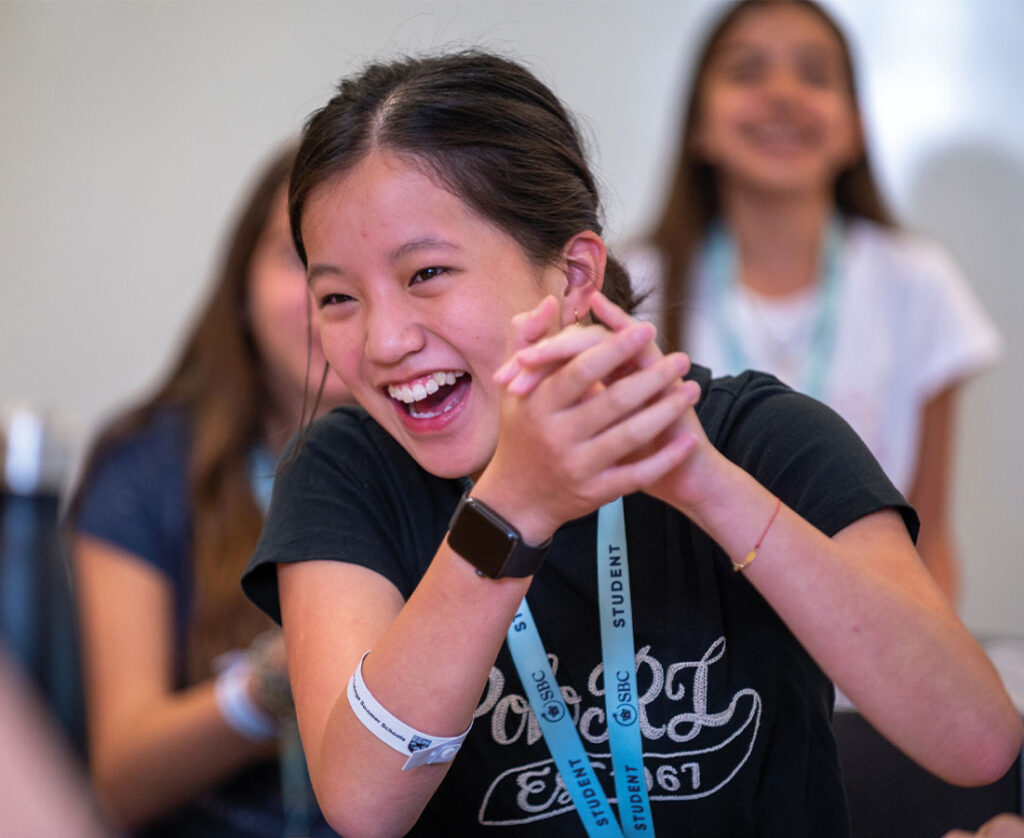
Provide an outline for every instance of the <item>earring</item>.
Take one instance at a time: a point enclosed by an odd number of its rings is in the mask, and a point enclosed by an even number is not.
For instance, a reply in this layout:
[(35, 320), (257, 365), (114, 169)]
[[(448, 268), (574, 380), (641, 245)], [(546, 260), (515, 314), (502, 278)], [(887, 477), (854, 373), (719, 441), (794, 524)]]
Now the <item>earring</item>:
[(576, 325), (580, 325), (581, 322), (580, 317), (576, 308), (574, 308), (574, 314)]

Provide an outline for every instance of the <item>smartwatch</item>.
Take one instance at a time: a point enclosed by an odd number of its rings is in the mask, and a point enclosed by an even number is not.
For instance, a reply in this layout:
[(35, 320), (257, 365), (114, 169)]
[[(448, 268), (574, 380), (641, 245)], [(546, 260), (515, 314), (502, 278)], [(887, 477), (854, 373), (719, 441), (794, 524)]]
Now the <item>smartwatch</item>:
[(541, 567), (551, 543), (551, 539), (538, 546), (530, 546), (524, 542), (518, 530), (493, 510), (477, 499), (467, 495), (462, 497), (449, 525), (448, 544), (452, 549), (476, 568), (479, 575), (496, 579), (506, 577), (524, 577), (532, 575)]

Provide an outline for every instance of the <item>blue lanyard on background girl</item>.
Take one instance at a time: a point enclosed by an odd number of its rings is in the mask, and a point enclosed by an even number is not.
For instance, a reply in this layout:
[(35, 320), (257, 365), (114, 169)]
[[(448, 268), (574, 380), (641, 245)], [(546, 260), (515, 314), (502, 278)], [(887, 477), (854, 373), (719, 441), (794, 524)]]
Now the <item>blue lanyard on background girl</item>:
[[(813, 326), (802, 380), (786, 382), (798, 390), (819, 400), (824, 399), (827, 373), (833, 355), (838, 315), (838, 294), (842, 269), (843, 243), (843, 223), (841, 214), (837, 211), (832, 213), (826, 230), (822, 248), (820, 300), (816, 320)], [(726, 313), (729, 293), (739, 285), (738, 263), (734, 241), (720, 220), (714, 222), (709, 229), (703, 256), (714, 294), (714, 321), (718, 338), (722, 341), (730, 374), (735, 374), (755, 366), (743, 348), (741, 339)]]
[(591, 765), (569, 711), (563, 699), (525, 597), (508, 633), (507, 643), (520, 678), (553, 759), (589, 836), (654, 835), (643, 760), (636, 678), (635, 655), (623, 503), (621, 498), (602, 507), (598, 513), (597, 568), (606, 714), (621, 829)]
[[(309, 835), (318, 810), (314, 797), (304, 754), (295, 721), (283, 721), (280, 739), (280, 771), (285, 824), (283, 836)], [(248, 461), (250, 488), (254, 499), (265, 516), (269, 508), (273, 489), (276, 461), (266, 445), (256, 444), (250, 450)]]

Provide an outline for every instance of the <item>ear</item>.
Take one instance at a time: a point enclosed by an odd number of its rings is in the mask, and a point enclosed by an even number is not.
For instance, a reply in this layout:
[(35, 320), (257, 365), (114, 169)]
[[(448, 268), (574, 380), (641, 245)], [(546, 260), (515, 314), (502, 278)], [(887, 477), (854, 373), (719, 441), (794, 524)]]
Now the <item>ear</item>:
[(563, 250), (563, 260), (566, 283), (562, 308), (562, 323), (566, 325), (584, 319), (590, 311), (592, 294), (600, 292), (602, 287), (607, 256), (605, 244), (599, 235), (592, 231), (587, 230), (577, 234), (570, 239)]

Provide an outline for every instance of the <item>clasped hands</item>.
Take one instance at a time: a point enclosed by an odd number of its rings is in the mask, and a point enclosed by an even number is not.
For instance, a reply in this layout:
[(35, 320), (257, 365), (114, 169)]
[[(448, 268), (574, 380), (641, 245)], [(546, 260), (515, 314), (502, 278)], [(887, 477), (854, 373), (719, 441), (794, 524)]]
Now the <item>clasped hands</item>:
[(493, 375), (503, 391), (500, 432), (495, 453), (486, 472), (500, 473), (505, 492), (520, 492), (531, 501), (523, 513), (534, 540), (543, 540), (566, 521), (585, 515), (618, 496), (642, 490), (678, 506), (699, 502), (702, 483), (698, 461), (711, 449), (693, 407), (701, 395), (697, 383), (681, 380), (691, 367), (684, 353), (663, 354), (656, 344), (654, 325), (637, 321), (598, 292), (590, 298), (593, 313), (602, 323), (562, 326), (559, 303), (553, 296), (513, 319), (513, 338), (507, 360)]

